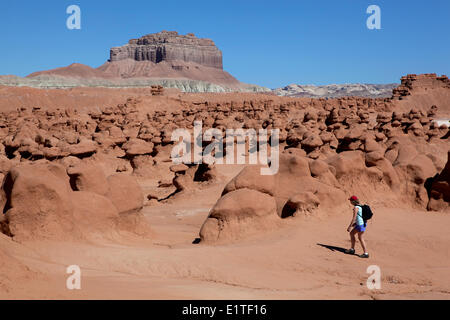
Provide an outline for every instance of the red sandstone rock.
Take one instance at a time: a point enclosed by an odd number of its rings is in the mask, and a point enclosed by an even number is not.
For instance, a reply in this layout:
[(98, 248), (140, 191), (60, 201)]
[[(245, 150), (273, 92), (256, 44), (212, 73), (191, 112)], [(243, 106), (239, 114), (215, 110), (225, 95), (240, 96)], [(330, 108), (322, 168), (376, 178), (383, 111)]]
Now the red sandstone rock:
[(107, 198), (109, 198), (117, 209), (119, 213), (130, 213), (139, 211), (143, 207), (144, 197), (142, 190), (138, 184), (135, 178), (125, 173), (119, 173), (110, 176), (107, 178), (109, 189), (108, 193), (106, 195)]
[(437, 211), (448, 211), (450, 208), (450, 150), (448, 154), (448, 159), (447, 163), (445, 167), (442, 171), (437, 177), (433, 177), (432, 182), (430, 188), (430, 197), (429, 202), (427, 206), (428, 210)]

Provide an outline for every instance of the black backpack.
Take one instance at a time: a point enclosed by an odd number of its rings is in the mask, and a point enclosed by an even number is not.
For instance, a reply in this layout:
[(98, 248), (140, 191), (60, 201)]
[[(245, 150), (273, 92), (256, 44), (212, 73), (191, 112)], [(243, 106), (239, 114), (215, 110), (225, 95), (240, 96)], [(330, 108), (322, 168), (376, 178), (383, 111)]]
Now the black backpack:
[(360, 206), (362, 209), (362, 218), (364, 222), (365, 223), (372, 218), (373, 214), (373, 213), (369, 205), (365, 204)]

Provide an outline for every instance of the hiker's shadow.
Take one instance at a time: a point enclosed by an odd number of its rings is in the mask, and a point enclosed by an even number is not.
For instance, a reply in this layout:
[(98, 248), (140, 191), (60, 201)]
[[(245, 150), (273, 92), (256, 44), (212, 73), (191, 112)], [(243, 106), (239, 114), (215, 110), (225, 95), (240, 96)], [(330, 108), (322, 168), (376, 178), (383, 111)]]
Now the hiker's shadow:
[(342, 253), (347, 254), (345, 248), (339, 247), (328, 245), (318, 243), (316, 244), (322, 247), (326, 248), (334, 252), (335, 251), (341, 252)]

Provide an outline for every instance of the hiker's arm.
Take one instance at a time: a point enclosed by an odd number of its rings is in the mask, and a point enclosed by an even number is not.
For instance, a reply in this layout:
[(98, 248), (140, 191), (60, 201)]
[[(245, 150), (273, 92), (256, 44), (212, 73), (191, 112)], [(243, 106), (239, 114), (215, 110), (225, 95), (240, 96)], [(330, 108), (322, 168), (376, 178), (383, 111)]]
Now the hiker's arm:
[(356, 206), (353, 210), (353, 217), (349, 226), (347, 229), (348, 232), (350, 232), (352, 228), (356, 221), (357, 212), (359, 211), (357, 210)]

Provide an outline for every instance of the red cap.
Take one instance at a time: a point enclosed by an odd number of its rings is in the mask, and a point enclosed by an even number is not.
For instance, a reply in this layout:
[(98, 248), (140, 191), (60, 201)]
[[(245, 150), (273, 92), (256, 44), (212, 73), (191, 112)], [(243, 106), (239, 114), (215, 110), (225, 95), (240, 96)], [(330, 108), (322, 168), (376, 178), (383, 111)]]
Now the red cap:
[(358, 197), (354, 195), (352, 196), (347, 200), (356, 201), (358, 200)]

